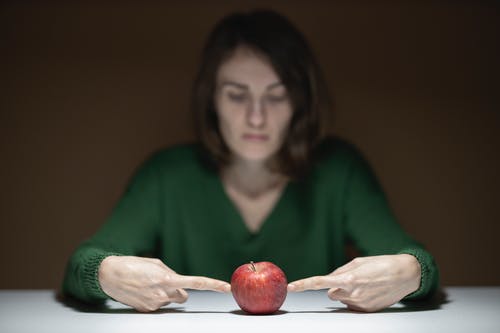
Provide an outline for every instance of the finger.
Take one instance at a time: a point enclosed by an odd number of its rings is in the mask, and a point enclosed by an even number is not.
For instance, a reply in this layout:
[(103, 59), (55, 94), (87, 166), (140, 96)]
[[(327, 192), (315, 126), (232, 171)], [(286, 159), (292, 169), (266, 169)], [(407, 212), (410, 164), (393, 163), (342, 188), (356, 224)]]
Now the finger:
[(328, 296), (331, 300), (338, 301), (349, 301), (351, 296), (351, 294), (344, 289), (338, 288), (332, 288), (327, 292)]
[(336, 275), (345, 273), (359, 266), (359, 265), (362, 260), (361, 256), (357, 258), (355, 258), (347, 263), (339, 267), (332, 272), (331, 275)]
[(183, 288), (201, 290), (209, 290), (228, 293), (231, 289), (230, 284), (224, 281), (219, 280), (206, 277), (198, 276), (192, 276), (178, 275), (170, 280), (169, 286), (177, 288)]
[(188, 294), (185, 290), (181, 288), (177, 288), (170, 296), (169, 294), (169, 298), (171, 302), (179, 303), (180, 304), (186, 302), (188, 298)]
[(365, 312), (363, 313), (370, 312), (374, 312), (381, 309), (375, 308), (369, 308), (361, 306), (351, 303), (347, 302), (343, 302), (347, 307), (350, 311), (361, 312)]
[(330, 275), (337, 275), (345, 273), (349, 271), (354, 268), (354, 263), (353, 265), (352, 261), (344, 265), (339, 267), (333, 271)]
[(165, 265), (164, 264), (164, 268), (170, 273), (173, 274), (177, 274), (174, 270), (169, 267)]
[(170, 273), (177, 274), (174, 270), (164, 264), (160, 259), (154, 258), (143, 257), (143, 259), (150, 262), (155, 264), (159, 264)]
[(154, 299), (148, 300), (140, 299), (136, 301), (138, 302), (132, 302), (135, 304), (123, 303), (132, 306), (137, 310), (140, 312), (152, 312), (157, 310), (164, 306), (168, 306), (171, 302), (168, 296), (166, 295), (163, 297), (158, 297)]
[(339, 288), (344, 289), (348, 291), (352, 290), (353, 286), (353, 278), (351, 273), (345, 273), (347, 274), (332, 275), (320, 276), (316, 276), (309, 278), (295, 281), (289, 284), (288, 289), (290, 291), (297, 291), (314, 290), (335, 288)]
[(172, 301), (164, 301), (166, 302), (162, 302), (158, 308), (158, 309), (162, 307), (167, 306), (172, 303), (170, 302)]
[(338, 287), (342, 287), (343, 285), (341, 282), (341, 280), (334, 276), (315, 276), (309, 278), (298, 280), (291, 282), (288, 286), (288, 291), (298, 292), (308, 290), (318, 290), (322, 289)]

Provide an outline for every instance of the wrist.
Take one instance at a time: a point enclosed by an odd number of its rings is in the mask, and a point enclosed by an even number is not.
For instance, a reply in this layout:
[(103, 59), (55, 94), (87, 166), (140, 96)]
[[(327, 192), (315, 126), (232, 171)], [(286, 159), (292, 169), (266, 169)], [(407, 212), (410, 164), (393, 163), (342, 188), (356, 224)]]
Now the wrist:
[(114, 255), (110, 255), (106, 257), (101, 261), (101, 262), (98, 269), (97, 276), (98, 282), (100, 286), (104, 293), (108, 294), (106, 291), (106, 283), (110, 276), (113, 274), (112, 271), (113, 264), (118, 257), (118, 256)]
[(421, 282), (421, 266), (419, 262), (416, 257), (410, 254), (399, 254), (398, 256), (400, 257), (403, 263), (403, 273), (407, 282), (408, 288), (407, 295), (412, 293), (416, 291), (420, 288)]

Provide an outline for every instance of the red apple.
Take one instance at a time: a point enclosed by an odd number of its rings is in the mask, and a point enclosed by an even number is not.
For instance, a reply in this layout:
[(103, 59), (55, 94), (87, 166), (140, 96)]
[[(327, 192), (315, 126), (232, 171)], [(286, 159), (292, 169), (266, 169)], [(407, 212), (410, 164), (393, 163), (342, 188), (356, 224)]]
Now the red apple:
[(281, 306), (286, 298), (287, 290), (287, 280), (283, 271), (277, 266), (270, 262), (259, 262), (255, 263), (251, 262), (248, 264), (244, 264), (238, 267), (234, 272), (231, 279), (231, 290), (234, 298), (241, 309), (250, 314), (268, 314), (276, 312)]

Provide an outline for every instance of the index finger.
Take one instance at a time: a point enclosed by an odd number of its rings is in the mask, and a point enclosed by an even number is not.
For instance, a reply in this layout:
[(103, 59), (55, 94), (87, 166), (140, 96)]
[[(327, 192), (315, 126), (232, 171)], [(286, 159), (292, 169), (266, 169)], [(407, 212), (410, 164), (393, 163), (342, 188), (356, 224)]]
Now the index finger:
[(176, 275), (178, 276), (170, 281), (170, 286), (177, 288), (181, 288), (201, 290), (209, 290), (228, 293), (231, 289), (230, 284), (224, 281), (201, 276), (196, 276)]
[(345, 286), (342, 280), (336, 276), (326, 275), (328, 276), (315, 276), (291, 282), (288, 286), (288, 291), (298, 292), (308, 290), (315, 290), (335, 288), (341, 288)]

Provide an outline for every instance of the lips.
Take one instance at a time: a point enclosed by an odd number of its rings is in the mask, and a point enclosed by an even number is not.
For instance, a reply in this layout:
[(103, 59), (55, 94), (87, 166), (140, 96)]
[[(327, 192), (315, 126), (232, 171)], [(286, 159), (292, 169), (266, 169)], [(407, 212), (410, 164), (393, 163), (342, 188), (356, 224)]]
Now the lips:
[(243, 135), (243, 139), (248, 141), (261, 142), (269, 140), (269, 136), (264, 134), (252, 134), (248, 133)]

